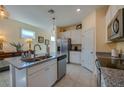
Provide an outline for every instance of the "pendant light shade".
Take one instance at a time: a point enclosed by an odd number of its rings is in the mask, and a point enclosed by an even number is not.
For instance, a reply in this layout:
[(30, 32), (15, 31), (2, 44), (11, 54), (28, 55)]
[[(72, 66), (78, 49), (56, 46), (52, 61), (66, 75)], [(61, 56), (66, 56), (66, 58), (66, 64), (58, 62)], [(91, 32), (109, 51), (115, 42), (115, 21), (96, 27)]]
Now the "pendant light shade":
[(9, 14), (3, 5), (0, 5), (0, 19), (8, 19), (9, 15)]
[(51, 41), (55, 41), (55, 35), (54, 37), (55, 29), (55, 14), (54, 16), (55, 11), (52, 9), (51, 8), (48, 12), (51, 16), (52, 21), (53, 25), (53, 28), (51, 32)]

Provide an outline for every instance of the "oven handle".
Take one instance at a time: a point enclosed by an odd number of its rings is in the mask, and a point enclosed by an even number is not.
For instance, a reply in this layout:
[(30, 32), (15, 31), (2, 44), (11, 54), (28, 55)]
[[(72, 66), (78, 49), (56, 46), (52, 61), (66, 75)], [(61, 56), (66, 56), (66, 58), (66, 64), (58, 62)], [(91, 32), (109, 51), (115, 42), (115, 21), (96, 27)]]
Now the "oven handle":
[[(100, 86), (101, 86), (101, 73), (100, 64), (97, 58), (95, 62), (96, 66), (96, 67), (99, 72), (99, 81), (97, 78), (97, 85)], [(98, 73), (98, 72), (97, 71), (97, 73)]]

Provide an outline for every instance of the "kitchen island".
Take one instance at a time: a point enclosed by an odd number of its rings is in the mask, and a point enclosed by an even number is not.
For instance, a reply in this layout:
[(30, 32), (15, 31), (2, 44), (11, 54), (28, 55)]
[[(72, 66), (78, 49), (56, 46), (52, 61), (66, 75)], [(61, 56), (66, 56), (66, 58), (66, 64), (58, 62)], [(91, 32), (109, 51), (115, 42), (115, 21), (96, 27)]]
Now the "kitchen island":
[[(13, 87), (49, 87), (53, 85), (54, 85), (54, 84), (57, 80), (57, 58), (58, 56), (51, 56), (51, 57), (41, 60), (33, 62), (26, 62), (21, 60), (21, 57), (17, 57), (9, 58), (5, 59), (6, 61), (10, 63), (10, 69), (11, 85)], [(62, 55), (58, 55), (60, 56)]]
[(124, 87), (124, 59), (120, 58), (115, 58), (104, 54), (102, 55), (100, 54), (99, 56), (97, 53), (97, 59), (100, 65), (101, 77), (101, 86), (104, 87)]

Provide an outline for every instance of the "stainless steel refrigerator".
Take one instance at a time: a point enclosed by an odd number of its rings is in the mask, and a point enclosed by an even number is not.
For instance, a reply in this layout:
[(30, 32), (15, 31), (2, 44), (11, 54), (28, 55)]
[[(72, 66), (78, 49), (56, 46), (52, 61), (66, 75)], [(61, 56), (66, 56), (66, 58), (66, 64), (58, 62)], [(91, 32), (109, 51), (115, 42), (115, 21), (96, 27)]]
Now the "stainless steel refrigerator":
[(69, 63), (70, 63), (70, 57), (69, 59), (70, 54), (69, 50), (71, 49), (71, 39), (57, 39), (57, 53), (60, 54), (66, 54), (67, 56), (66, 62)]

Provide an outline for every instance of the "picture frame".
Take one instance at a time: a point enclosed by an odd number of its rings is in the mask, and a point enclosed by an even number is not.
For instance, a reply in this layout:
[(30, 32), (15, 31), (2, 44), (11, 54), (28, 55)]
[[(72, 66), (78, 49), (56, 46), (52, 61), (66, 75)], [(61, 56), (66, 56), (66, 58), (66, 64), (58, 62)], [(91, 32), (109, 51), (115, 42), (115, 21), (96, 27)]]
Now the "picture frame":
[(44, 37), (40, 36), (38, 36), (38, 43), (44, 43)]
[(45, 45), (49, 45), (49, 40), (47, 39), (45, 39)]

